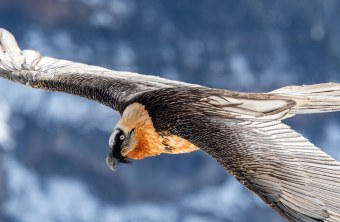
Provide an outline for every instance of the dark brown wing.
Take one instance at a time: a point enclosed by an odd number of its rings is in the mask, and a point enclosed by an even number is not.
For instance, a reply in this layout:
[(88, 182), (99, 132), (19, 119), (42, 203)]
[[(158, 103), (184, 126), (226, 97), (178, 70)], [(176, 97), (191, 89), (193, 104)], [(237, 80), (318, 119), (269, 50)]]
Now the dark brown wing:
[(340, 221), (339, 202), (340, 168), (339, 163), (318, 149), (301, 136), (279, 121), (297, 113), (333, 111), (339, 110), (340, 104), (336, 95), (339, 91), (339, 85), (333, 86), (328, 90), (329, 85), (319, 87), (284, 89), (267, 94), (251, 94), (209, 89), (194, 85), (162, 79), (157, 77), (140, 75), (134, 73), (118, 72), (98, 67), (40, 56), (38, 52), (30, 50), (21, 51), (12, 35), (5, 30), (0, 29), (0, 76), (13, 81), (32, 87), (78, 95), (100, 102), (122, 112), (126, 104), (135, 101), (145, 104), (154, 122), (156, 129), (168, 131), (173, 134), (183, 137), (207, 152), (216, 159), (243, 184), (257, 194), (277, 211), (291, 221)]
[(126, 101), (141, 93), (152, 90), (164, 88), (177, 87), (191, 87), (195, 85), (174, 81), (168, 80), (153, 76), (141, 75), (134, 73), (114, 71), (99, 67), (42, 56), (39, 52), (32, 50), (26, 50), (22, 51), (18, 46), (14, 37), (6, 30), (0, 28), (0, 77), (2, 77), (25, 85), (30, 87), (39, 88), (51, 91), (57, 91), (77, 95), (100, 102), (121, 112)]
[(213, 122), (211, 126), (219, 129), (212, 137), (216, 140), (220, 138), (218, 142), (206, 143), (203, 149), (214, 157), (244, 185), (258, 195), (268, 204), (285, 217), (291, 221), (340, 221), (340, 164), (328, 155), (316, 147), (303, 137), (279, 121), (265, 122), (238, 122), (226, 121), (223, 123)]
[(157, 129), (161, 131), (167, 131), (188, 140), (212, 156), (227, 170), (249, 189), (259, 196), (275, 210), (290, 221), (340, 221), (340, 164), (331, 157), (309, 142), (302, 136), (291, 129), (279, 120), (288, 116), (290, 111), (297, 108), (298, 104), (289, 98), (281, 99), (277, 95), (261, 94), (246, 94), (227, 91), (207, 89), (170, 89), (144, 94), (138, 101), (146, 105)]

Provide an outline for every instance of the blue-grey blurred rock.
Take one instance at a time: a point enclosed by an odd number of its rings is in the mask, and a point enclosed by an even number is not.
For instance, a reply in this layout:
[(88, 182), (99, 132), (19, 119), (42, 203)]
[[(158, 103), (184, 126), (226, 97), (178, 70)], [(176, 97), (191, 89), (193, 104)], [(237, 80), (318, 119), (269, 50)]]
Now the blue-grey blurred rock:
[[(170, 78), (214, 87), (248, 91), (267, 91), (287, 84), (308, 84), (332, 81), (340, 82), (340, 19), (340, 3), (335, 0), (270, 1), (194, 0), (181, 1), (137, 0), (0, 0), (0, 25), (14, 33), (21, 47), (37, 49), (45, 55), (98, 65), (118, 70), (155, 74)], [(213, 160), (202, 152), (175, 156), (165, 155), (119, 166), (117, 172), (111, 172), (105, 164), (108, 137), (119, 116), (108, 108), (80, 98), (30, 89), (0, 80), (0, 221), (148, 221), (199, 221), (283, 221), (275, 213), (242, 187)], [(298, 117), (287, 122), (336, 158), (340, 160), (339, 143), (339, 114), (330, 114)]]

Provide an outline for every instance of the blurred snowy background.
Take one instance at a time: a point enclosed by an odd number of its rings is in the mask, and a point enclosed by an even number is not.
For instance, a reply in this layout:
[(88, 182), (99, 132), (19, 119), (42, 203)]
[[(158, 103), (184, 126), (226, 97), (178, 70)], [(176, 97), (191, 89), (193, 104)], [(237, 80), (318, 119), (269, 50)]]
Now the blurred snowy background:
[[(246, 91), (267, 91), (289, 84), (308, 84), (333, 81), (340, 82), (340, 2), (336, 0), (255, 0), (236, 1), (230, 0), (71, 0), (0, 0), (0, 26), (10, 30), (16, 37), (21, 48), (37, 49), (45, 55), (108, 67), (113, 69), (160, 75), (164, 77), (214, 87)], [(109, 135), (119, 117), (117, 113), (96, 103), (72, 96), (29, 89), (0, 79), (0, 221), (17, 222), (76, 222), (80, 221), (123, 222), (163, 222), (260, 221), (283, 221), (256, 197), (248, 192), (220, 167), (216, 162), (203, 152), (174, 156), (168, 155), (136, 161), (129, 165), (118, 166), (118, 172), (111, 172), (105, 165)], [(286, 122), (334, 157), (340, 160), (340, 113), (296, 117)]]

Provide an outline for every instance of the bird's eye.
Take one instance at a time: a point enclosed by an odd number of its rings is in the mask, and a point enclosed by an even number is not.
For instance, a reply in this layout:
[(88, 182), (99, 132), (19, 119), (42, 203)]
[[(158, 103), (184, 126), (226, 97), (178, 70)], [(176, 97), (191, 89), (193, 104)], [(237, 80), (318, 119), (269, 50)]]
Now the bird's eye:
[(125, 135), (120, 135), (119, 139), (122, 141), (125, 140)]

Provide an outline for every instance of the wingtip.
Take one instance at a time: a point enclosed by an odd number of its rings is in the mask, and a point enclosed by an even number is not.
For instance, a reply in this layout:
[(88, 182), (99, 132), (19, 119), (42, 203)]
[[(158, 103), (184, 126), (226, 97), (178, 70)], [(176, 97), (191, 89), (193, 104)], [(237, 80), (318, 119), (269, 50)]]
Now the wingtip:
[(0, 28), (0, 34), (1, 36), (3, 32), (8, 32), (6, 29), (2, 28)]
[(5, 71), (9, 71), (13, 70), (20, 69), (21, 64), (23, 63), (23, 57), (21, 49), (20, 49), (14, 36), (8, 31), (6, 29), (0, 28), (0, 70)]
[(0, 28), (0, 42), (1, 44), (5, 42), (14, 42), (12, 41), (16, 42), (15, 38), (12, 33), (7, 30), (3, 28)]
[(0, 38), (2, 38), (4, 32), (8, 32), (6, 29), (2, 28), (0, 28)]

